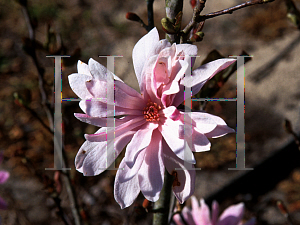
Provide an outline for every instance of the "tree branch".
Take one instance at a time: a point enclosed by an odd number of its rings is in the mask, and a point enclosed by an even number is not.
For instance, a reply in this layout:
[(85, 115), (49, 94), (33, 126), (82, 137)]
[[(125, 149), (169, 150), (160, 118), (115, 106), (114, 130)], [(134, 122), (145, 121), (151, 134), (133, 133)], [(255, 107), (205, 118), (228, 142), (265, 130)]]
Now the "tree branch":
[(154, 17), (153, 10), (153, 4), (154, 0), (147, 0), (147, 6), (148, 18), (148, 22), (147, 31), (149, 31), (153, 29), (154, 27), (154, 20), (153, 15)]
[[(175, 19), (177, 15), (181, 12), (182, 12), (183, 6), (183, 0), (165, 0), (166, 12), (166, 16), (174, 25), (175, 23)], [(177, 34), (166, 34), (166, 36), (167, 40), (171, 43), (179, 43), (180, 41), (180, 36)]]
[[(49, 123), (49, 128), (52, 133), (53, 131), (53, 126), (54, 122), (53, 117), (53, 111), (47, 99), (47, 95), (45, 90), (44, 73), (44, 69), (40, 65), (37, 59), (35, 44), (35, 32), (31, 22), (27, 6), (28, 5), (20, 3), (25, 19), (28, 28), (30, 41), (29, 46), (25, 47), (29, 47), (27, 52), (31, 57), (38, 72), (39, 86), (40, 91), (42, 99), (42, 104), (47, 116)], [(64, 176), (63, 177), (64, 184), (66, 187), (70, 203), (72, 214), (76, 225), (80, 225), (82, 224), (80, 215), (77, 202), (75, 196), (75, 192), (70, 179), (70, 175), (68, 171), (63, 171)], [(67, 162), (64, 150), (64, 147), (62, 150), (63, 156), (62, 158), (63, 164), (67, 166)], [(65, 222), (65, 217), (61, 219)]]
[(222, 15), (227, 14), (231, 14), (235, 11), (246, 7), (255, 5), (259, 4), (263, 4), (275, 1), (273, 0), (251, 0), (233, 7), (232, 7), (226, 9), (211, 13), (203, 15), (204, 16), (199, 15), (201, 16), (197, 17), (197, 21), (195, 22), (199, 22), (212, 18)]

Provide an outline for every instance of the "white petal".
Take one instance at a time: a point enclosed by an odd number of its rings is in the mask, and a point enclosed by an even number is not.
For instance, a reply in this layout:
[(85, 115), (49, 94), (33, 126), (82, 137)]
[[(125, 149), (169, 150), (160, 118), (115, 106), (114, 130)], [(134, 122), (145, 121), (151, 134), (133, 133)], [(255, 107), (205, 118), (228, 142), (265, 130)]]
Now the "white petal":
[[(143, 84), (143, 77), (142, 73), (144, 66), (149, 58), (155, 54), (158, 48), (159, 39), (159, 35), (157, 30), (158, 29), (154, 28), (144, 36), (138, 41), (134, 47), (132, 54), (134, 68), (138, 81), (141, 90), (142, 92)], [(166, 45), (166, 41), (159, 41), (163, 44), (164, 44), (160, 50)]]
[(88, 90), (85, 84), (86, 82), (91, 80), (92, 78), (92, 76), (83, 74), (79, 74), (75, 73), (68, 76), (69, 84), (74, 93), (80, 98), (82, 99), (86, 99), (91, 98), (93, 97), (91, 93)]
[(92, 76), (90, 72), (89, 68), (87, 64), (79, 60), (78, 59), (77, 67), (78, 73), (81, 74), (89, 75), (91, 78)]
[[(122, 135), (115, 139), (114, 147), (115, 145), (115, 151), (107, 151), (107, 141), (101, 142), (93, 142), (85, 141), (79, 150), (76, 156), (75, 161), (75, 165), (77, 170), (82, 173), (86, 176), (94, 176), (99, 174), (106, 170), (114, 161), (118, 156), (123, 149), (133, 136), (134, 132), (128, 132)], [(107, 128), (100, 128), (99, 133)]]
[[(137, 197), (140, 191), (138, 180), (138, 178), (139, 177), (135, 176), (131, 179), (125, 182), (120, 182), (120, 178), (119, 180), (120, 175), (122, 172), (122, 170), (118, 170), (116, 175), (114, 187), (114, 195), (116, 202), (120, 205), (122, 209), (127, 207), (131, 205)], [(123, 162), (122, 166), (120, 163), (120, 167), (123, 166), (125, 166)]]
[(178, 157), (186, 162), (195, 164), (197, 162), (196, 161), (192, 152), (190, 148), (185, 148), (185, 140), (179, 138), (179, 134), (181, 129), (180, 127), (184, 126), (182, 122), (180, 120), (174, 121), (170, 119), (166, 119), (165, 123), (161, 126), (160, 130), (162, 135), (163, 135), (164, 139), (170, 148), (176, 155)]
[(90, 58), (88, 64), (90, 72), (94, 78), (94, 79), (99, 80), (107, 80), (107, 75), (113, 77), (113, 79), (118, 80), (122, 82), (123, 82), (120, 78), (115, 75), (105, 67), (96, 61), (94, 59)]

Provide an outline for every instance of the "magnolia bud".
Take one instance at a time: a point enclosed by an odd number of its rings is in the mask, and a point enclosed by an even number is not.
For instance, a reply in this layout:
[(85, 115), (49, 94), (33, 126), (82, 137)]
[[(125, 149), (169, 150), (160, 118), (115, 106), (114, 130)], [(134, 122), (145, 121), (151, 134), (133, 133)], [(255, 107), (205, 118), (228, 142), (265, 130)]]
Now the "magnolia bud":
[(195, 35), (194, 33), (191, 39), (189, 40), (192, 42), (199, 42), (203, 40), (204, 34), (203, 32), (199, 31), (200, 32), (196, 32)]
[(137, 21), (137, 22), (141, 21), (140, 17), (136, 14), (131, 12), (127, 12), (126, 17), (126, 19), (133, 21)]
[(196, 5), (197, 1), (195, 0), (190, 0), (190, 3), (193, 9)]
[(165, 17), (166, 18), (162, 18), (161, 22), (162, 26), (162, 28), (166, 33), (171, 34), (175, 34), (179, 32), (177, 31), (176, 31), (173, 24), (169, 19)]

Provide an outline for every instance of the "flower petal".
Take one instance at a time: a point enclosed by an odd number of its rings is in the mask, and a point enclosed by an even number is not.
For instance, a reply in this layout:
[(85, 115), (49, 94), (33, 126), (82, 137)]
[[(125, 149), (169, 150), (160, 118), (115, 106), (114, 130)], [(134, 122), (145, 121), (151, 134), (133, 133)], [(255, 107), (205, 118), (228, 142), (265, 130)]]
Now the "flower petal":
[(176, 156), (185, 161), (189, 163), (195, 164), (197, 162), (196, 161), (192, 152), (189, 148), (185, 148), (185, 140), (179, 138), (180, 131), (182, 126), (184, 126), (182, 122), (180, 120), (174, 121), (170, 119), (167, 118), (164, 123), (159, 129), (164, 138), (164, 139), (170, 148), (176, 155)]
[(190, 137), (192, 137), (192, 142), (191, 140), (192, 146), (190, 146), (191, 150), (195, 152), (199, 152), (208, 151), (210, 150), (211, 144), (205, 135), (199, 132), (198, 131), (196, 127), (193, 131), (193, 132), (192, 136), (188, 137), (187, 142), (190, 143), (189, 140)]
[[(86, 123), (94, 125), (100, 127), (107, 127), (107, 118), (91, 117), (86, 114), (76, 113), (74, 113), (74, 116), (79, 120)], [(119, 125), (123, 124), (123, 123), (133, 119), (137, 117), (135, 116), (126, 116), (122, 118), (115, 118), (115, 126), (119, 126)]]
[[(138, 109), (142, 110), (144, 106), (144, 101), (139, 93), (125, 84), (119, 81), (114, 81), (115, 85), (114, 86), (114, 101), (109, 103), (109, 104), (121, 107), (132, 109)], [(103, 102), (107, 101), (106, 97), (107, 95), (107, 81), (103, 80), (97, 80), (93, 79), (92, 81), (86, 82), (86, 84), (88, 91), (92, 94), (93, 98), (95, 98)]]
[(137, 155), (140, 151), (146, 148), (150, 143), (152, 139), (152, 134), (154, 129), (158, 128), (158, 123), (147, 123), (139, 129), (134, 135), (131, 141), (130, 142), (127, 146), (125, 154), (125, 160), (127, 164), (131, 169), (135, 163)]
[[(8, 206), (7, 205), (6, 201), (2, 198), (0, 196), (0, 209), (2, 210), (6, 210)], [(0, 219), (0, 223), (1, 225), (1, 221)]]
[[(177, 183), (173, 183), (173, 192), (176, 197), (181, 204), (185, 201), (194, 193), (195, 185), (195, 179), (196, 175), (194, 168), (192, 164), (189, 164), (178, 158), (176, 156), (164, 141), (163, 142), (163, 143), (164, 165), (169, 173), (170, 174), (176, 175), (177, 179)], [(187, 165), (187, 167), (184, 166)]]
[(92, 77), (91, 72), (90, 74), (89, 66), (85, 63), (79, 60), (78, 61), (77, 66), (77, 70), (79, 74), (83, 74), (88, 75), (91, 77)]
[(115, 106), (115, 110), (111, 109), (107, 110), (107, 103), (102, 101), (104, 100), (102, 99), (90, 99), (86, 100), (81, 100), (79, 104), (79, 105), (83, 112), (87, 114), (92, 117), (105, 117), (110, 116), (129, 115), (134, 115), (139, 116), (137, 115), (142, 115), (142, 111), (139, 109), (132, 109)]
[(229, 66), (237, 60), (233, 59), (219, 59), (214, 61), (213, 61), (201, 66), (192, 72), (192, 74), (191, 78), (187, 79), (188, 78), (183, 78), (180, 83), (180, 90), (176, 95), (173, 102), (173, 105), (177, 107), (180, 104), (184, 101), (184, 86), (188, 87), (192, 87), (192, 95), (193, 95), (197, 94), (206, 82), (219, 72), (223, 70)]
[(209, 208), (206, 204), (203, 198), (202, 200), (201, 198), (200, 203), (200, 211), (199, 209), (198, 213), (193, 213), (193, 218), (198, 217), (196, 224), (197, 225), (201, 225), (203, 224), (208, 225), (212, 225), (210, 217), (210, 212)]
[[(146, 123), (145, 119), (142, 117), (137, 117), (120, 125), (114, 128), (116, 129), (109, 131), (110, 132), (114, 133), (115, 137), (116, 138), (121, 135), (133, 129)], [(89, 141), (94, 142), (100, 142), (107, 141), (107, 133), (104, 129), (102, 132), (93, 134), (85, 134), (85, 138)]]
[[(223, 59), (219, 59), (208, 63), (203, 65), (196, 69), (192, 72), (192, 76), (189, 78), (184, 78), (182, 81), (184, 86), (189, 87), (193, 87), (196, 94), (207, 80), (211, 79), (214, 75), (223, 70), (229, 66), (237, 60), (235, 59), (225, 58)], [(200, 88), (199, 84), (200, 85), (202, 86)]]
[(216, 138), (221, 137), (229, 133), (235, 133), (235, 130), (227, 126), (227, 125), (223, 119), (217, 116), (216, 116), (209, 114), (210, 116), (217, 124), (216, 128), (210, 132), (205, 134), (208, 138)]
[[(138, 176), (134, 176), (133, 178), (129, 180), (121, 183), (119, 177), (121, 176), (122, 170), (118, 170), (116, 175), (114, 187), (114, 195), (115, 199), (122, 209), (127, 207), (131, 205), (137, 197), (140, 191), (138, 179)], [(120, 165), (120, 167), (125, 167), (126, 165), (127, 164), (123, 160)]]
[(221, 215), (217, 224), (218, 225), (238, 225), (238, 224), (241, 220), (243, 216), (244, 212), (244, 204), (242, 203), (238, 203), (240, 204), (233, 205), (227, 208)]
[(166, 40), (159, 40), (159, 36), (158, 32), (156, 28), (154, 28), (150, 31), (138, 41), (133, 50), (132, 55), (134, 68), (140, 88), (141, 92), (143, 92), (144, 83), (143, 85), (144, 80), (143, 75), (144, 77), (143, 69), (144, 71), (145, 64), (147, 64), (147, 60), (151, 58), (151, 56), (158, 54), (161, 50), (167, 47), (171, 47), (170, 43)]
[(138, 173), (139, 183), (140, 188), (142, 192), (146, 199), (150, 201), (156, 201), (159, 199), (159, 195), (164, 183), (164, 175), (165, 169), (162, 156), (162, 138), (160, 132), (157, 130), (155, 130), (152, 135), (152, 141), (146, 149), (145, 155), (145, 159)]
[(127, 164), (125, 158), (123, 158), (119, 167), (122, 171), (119, 176), (119, 181), (122, 183), (132, 179), (139, 171), (144, 160), (146, 151), (145, 149), (136, 154), (138, 155), (137, 156), (136, 160), (134, 164), (130, 169)]
[(73, 91), (79, 98), (84, 99), (92, 98), (93, 96), (88, 90), (85, 84), (86, 84), (86, 82), (91, 80), (92, 78), (92, 76), (91, 75), (79, 74), (76, 73), (69, 75), (68, 78), (70, 86)]
[[(77, 170), (82, 173), (86, 176), (92, 176), (97, 175), (101, 173), (109, 167), (114, 161), (126, 145), (131, 139), (134, 133), (134, 131), (124, 133), (117, 138), (115, 138), (115, 144), (114, 142), (115, 151), (107, 151), (107, 141), (99, 142), (95, 142), (85, 141), (79, 150), (76, 156), (75, 161), (75, 165)], [(96, 132), (102, 132), (107, 128), (101, 128)]]
[(4, 171), (0, 171), (0, 184), (5, 183), (9, 177), (10, 176), (9, 172)]
[(217, 224), (219, 213), (219, 205), (217, 201), (213, 201), (212, 204), (212, 224), (215, 225)]
[(119, 80), (119, 81), (123, 82), (120, 78), (115, 75), (105, 67), (98, 62), (91, 58), (90, 57), (88, 64), (90, 72), (96, 81), (97, 80), (107, 80), (107, 76), (112, 76), (115, 80)]

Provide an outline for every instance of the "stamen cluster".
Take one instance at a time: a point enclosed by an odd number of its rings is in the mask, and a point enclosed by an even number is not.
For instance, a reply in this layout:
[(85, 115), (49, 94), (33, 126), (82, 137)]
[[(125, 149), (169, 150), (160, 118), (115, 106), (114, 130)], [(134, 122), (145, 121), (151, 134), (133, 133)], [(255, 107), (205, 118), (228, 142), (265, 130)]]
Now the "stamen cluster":
[(151, 121), (151, 122), (155, 121), (159, 121), (160, 120), (159, 115), (160, 117), (159, 112), (160, 108), (161, 110), (161, 106), (160, 106), (156, 103), (151, 102), (151, 100), (149, 99), (147, 104), (146, 107), (144, 107), (143, 111), (144, 117), (146, 120), (147, 121)]

